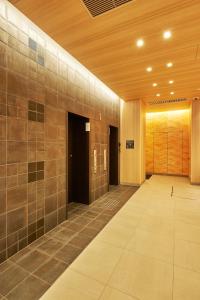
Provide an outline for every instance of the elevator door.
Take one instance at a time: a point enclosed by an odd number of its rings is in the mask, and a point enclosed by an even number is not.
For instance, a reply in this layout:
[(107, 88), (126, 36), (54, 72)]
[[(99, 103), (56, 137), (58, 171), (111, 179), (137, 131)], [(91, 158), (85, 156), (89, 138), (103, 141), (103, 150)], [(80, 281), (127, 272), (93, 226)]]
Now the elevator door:
[(119, 183), (119, 177), (118, 170), (119, 166), (118, 159), (118, 150), (119, 152), (118, 145), (118, 128), (113, 126), (110, 126), (109, 145), (109, 181), (110, 185), (118, 185)]
[(86, 131), (86, 124), (89, 120), (86, 118), (72, 113), (68, 113), (68, 202), (77, 202), (87, 204), (89, 204), (89, 132)]

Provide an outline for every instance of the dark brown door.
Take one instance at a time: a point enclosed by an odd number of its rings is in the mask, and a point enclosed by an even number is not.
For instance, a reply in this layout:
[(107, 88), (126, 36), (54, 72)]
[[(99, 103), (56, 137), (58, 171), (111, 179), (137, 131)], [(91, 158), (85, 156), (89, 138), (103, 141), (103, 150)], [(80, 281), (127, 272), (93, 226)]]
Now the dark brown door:
[(117, 185), (119, 184), (118, 167), (119, 167), (118, 162), (118, 151), (119, 153), (118, 144), (118, 128), (113, 126), (110, 126), (109, 145), (109, 181), (110, 185)]
[(78, 115), (70, 113), (68, 113), (68, 202), (78, 202), (86, 204), (89, 204), (89, 132), (86, 131), (86, 124), (89, 120), (88, 119)]

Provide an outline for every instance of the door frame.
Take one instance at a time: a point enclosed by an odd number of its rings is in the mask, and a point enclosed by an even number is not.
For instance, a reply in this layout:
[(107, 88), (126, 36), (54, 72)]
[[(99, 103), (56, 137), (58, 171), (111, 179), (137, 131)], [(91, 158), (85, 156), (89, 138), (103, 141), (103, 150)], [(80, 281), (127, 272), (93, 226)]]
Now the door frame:
[(118, 152), (117, 151), (118, 159), (118, 164), (117, 173), (118, 171), (117, 178), (117, 185), (121, 184), (120, 183), (120, 146), (119, 148), (120, 144), (120, 140), (119, 142), (120, 134), (120, 130), (119, 126), (114, 126), (116, 125), (109, 124), (108, 127), (108, 175), (107, 173), (108, 179), (108, 192), (110, 189), (110, 127), (113, 127), (117, 129), (117, 136)]
[[(69, 169), (68, 160), (69, 156), (68, 145), (68, 128), (69, 118), (69, 114), (73, 114), (84, 118), (87, 118), (89, 123), (91, 123), (91, 121), (89, 117), (84, 115), (82, 115), (72, 111), (66, 111), (65, 115), (66, 123), (66, 127), (65, 125), (66, 131), (66, 158), (65, 156), (66, 162), (66, 205), (67, 215), (68, 213), (69, 196), (68, 191), (68, 179)], [(89, 173), (88, 171), (89, 181), (88, 179), (89, 185), (88, 183), (89, 195), (88, 204), (85, 205), (87, 205), (91, 204), (91, 139), (90, 130), (88, 133), (88, 153), (89, 157), (88, 162)]]

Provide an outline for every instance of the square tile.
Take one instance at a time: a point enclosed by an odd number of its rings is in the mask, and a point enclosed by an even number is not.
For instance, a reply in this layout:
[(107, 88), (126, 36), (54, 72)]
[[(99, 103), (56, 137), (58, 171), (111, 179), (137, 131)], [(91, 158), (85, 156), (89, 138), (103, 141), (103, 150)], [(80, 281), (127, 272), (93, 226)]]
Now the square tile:
[(29, 275), (29, 273), (24, 270), (16, 265), (13, 265), (10, 267), (2, 273), (0, 275), (0, 293), (4, 296), (6, 295), (15, 287)]
[(99, 282), (106, 283), (109, 279), (119, 259), (122, 252), (121, 249), (112, 246), (102, 242), (93, 241), (83, 252), (73, 263), (71, 266), (71, 269), (99, 281)]
[(40, 245), (39, 245), (37, 249), (40, 251), (45, 252), (46, 252), (47, 255), (53, 255), (57, 252), (63, 247), (63, 243), (62, 243), (57, 240), (54, 239), (50, 239), (46, 241)]
[(26, 270), (30, 272), (33, 272), (42, 265), (45, 261), (49, 259), (49, 256), (45, 255), (44, 253), (40, 252), (37, 250), (33, 250), (33, 251), (26, 255), (20, 260), (16, 263)]
[(137, 299), (132, 297), (132, 296), (125, 294), (115, 289), (108, 287), (106, 287), (101, 297), (100, 296), (100, 300), (137, 300)]
[(67, 269), (68, 265), (56, 259), (52, 258), (40, 267), (34, 274), (38, 277), (47, 282), (50, 284), (51, 284)]
[(173, 300), (199, 300), (200, 298), (200, 274), (196, 272), (194, 272), (177, 267), (175, 267), (174, 270), (174, 277), (173, 296)]
[(175, 222), (175, 237), (176, 239), (180, 239), (197, 243), (200, 243), (200, 226), (197, 226), (190, 224), (182, 222)]
[(195, 272), (200, 272), (200, 244), (193, 243), (188, 241), (180, 240), (175, 240), (175, 247), (174, 260), (174, 264), (177, 266), (191, 270)]
[(129, 241), (126, 248), (127, 251), (131, 251), (156, 259), (172, 264), (173, 262), (174, 238), (167, 235), (165, 236), (160, 235), (150, 232), (138, 229), (137, 228), (134, 234)]
[(22, 282), (14, 289), (7, 295), (7, 299), (12, 300), (35, 300), (40, 298), (50, 286), (50, 285), (46, 283), (31, 275), (32, 276), (30, 276)]
[(67, 244), (56, 253), (55, 258), (59, 259), (67, 264), (71, 264), (74, 260), (82, 251), (82, 249), (80, 248), (75, 247), (71, 245)]
[(104, 286), (98, 282), (88, 277), (86, 277), (72, 270), (68, 269), (56, 282), (47, 292), (41, 299), (41, 300), (60, 299), (66, 299), (73, 300), (77, 299), (86, 300), (98, 300), (104, 288)]
[(173, 266), (145, 256), (130, 252), (124, 251), (122, 256), (109, 281), (108, 285), (121, 291), (127, 294), (137, 298), (141, 300), (147, 300), (151, 299), (158, 300), (172, 300), (172, 293), (173, 271)]

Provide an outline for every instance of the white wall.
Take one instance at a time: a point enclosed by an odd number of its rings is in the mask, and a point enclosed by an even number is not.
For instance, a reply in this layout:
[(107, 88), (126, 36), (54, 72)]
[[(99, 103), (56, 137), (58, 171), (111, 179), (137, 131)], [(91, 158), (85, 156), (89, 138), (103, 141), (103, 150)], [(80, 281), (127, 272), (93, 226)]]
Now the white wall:
[[(120, 180), (121, 184), (140, 185), (145, 179), (145, 151), (144, 147), (145, 125), (145, 107), (142, 101), (138, 100), (133, 101), (129, 101), (127, 102), (121, 101), (121, 105), (120, 120), (121, 121), (120, 136), (121, 149), (120, 156)], [(126, 140), (134, 140), (135, 145), (134, 149), (126, 149)]]

